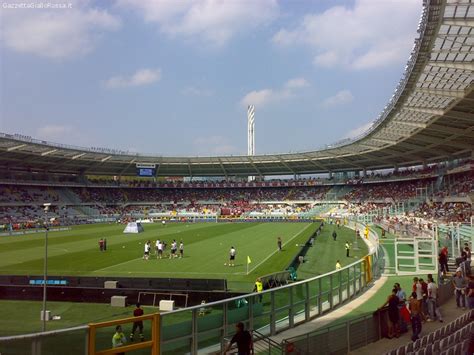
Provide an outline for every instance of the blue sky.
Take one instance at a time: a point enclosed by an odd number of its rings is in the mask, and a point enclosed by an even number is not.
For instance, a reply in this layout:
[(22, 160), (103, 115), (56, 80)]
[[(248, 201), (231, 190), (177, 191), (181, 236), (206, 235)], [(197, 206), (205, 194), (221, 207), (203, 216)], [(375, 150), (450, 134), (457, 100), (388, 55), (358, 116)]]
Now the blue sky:
[(51, 1), (55, 8), (21, 8), (33, 2), (2, 1), (0, 12), (0, 132), (27, 134), (35, 138), (76, 145), (112, 148), (163, 155), (233, 155), (246, 153), (246, 104), (253, 103), (256, 107), (256, 154), (310, 150), (362, 132), (379, 114), (392, 94), (410, 54), (422, 8), (421, 0), (337, 0), (291, 1), (263, 0), (137, 1), (133, 0), (99, 1)]

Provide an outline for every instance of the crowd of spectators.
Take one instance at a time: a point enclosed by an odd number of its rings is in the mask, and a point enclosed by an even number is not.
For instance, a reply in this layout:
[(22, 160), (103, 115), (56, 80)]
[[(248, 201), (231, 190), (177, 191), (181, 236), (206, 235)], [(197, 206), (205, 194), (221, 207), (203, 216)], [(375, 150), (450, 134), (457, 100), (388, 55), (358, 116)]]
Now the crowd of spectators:
[[(468, 196), (472, 198), (474, 191), (474, 170), (440, 177), (382, 183), (365, 183), (336, 188), (328, 185), (271, 187), (260, 187), (204, 188), (202, 184), (200, 188), (168, 188), (94, 187), (35, 186), (6, 184), (0, 186), (0, 222), (12, 219), (24, 222), (41, 218), (41, 205), (46, 202), (52, 203), (51, 214), (58, 217), (69, 219), (92, 214), (108, 217), (118, 216), (144, 215), (155, 213), (185, 212), (190, 213), (240, 216), (253, 212), (263, 214), (280, 213), (284, 215), (308, 211), (312, 205), (300, 205), (304, 201), (323, 201), (329, 199), (348, 200), (352, 214), (361, 214), (379, 210), (398, 202), (406, 202), (415, 198), (424, 202), (407, 217), (444, 222), (468, 222), (472, 215), (472, 206)], [(300, 202), (291, 207), (291, 201)], [(86, 207), (90, 213), (84, 213)]]

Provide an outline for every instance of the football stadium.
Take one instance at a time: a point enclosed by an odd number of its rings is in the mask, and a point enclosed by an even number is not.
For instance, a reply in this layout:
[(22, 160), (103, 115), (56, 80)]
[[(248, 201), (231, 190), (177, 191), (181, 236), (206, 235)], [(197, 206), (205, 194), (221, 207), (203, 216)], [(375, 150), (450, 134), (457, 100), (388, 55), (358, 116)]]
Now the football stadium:
[[(372, 354), (472, 354), (474, 350), (474, 275), (470, 264), (474, 238), (473, 211), (474, 192), (474, 3), (470, 0), (415, 0), (421, 15), (411, 51), (398, 84), (375, 121), (355, 135), (318, 148), (294, 152), (287, 149), (275, 154), (255, 153), (260, 137), (272, 130), (259, 122), (259, 103), (246, 106), (247, 154), (172, 155), (75, 145), (66, 136), (52, 140), (24, 133), (0, 133), (0, 300), (0, 354)], [(5, 46), (24, 52), (28, 41), (14, 48), (10, 31), (14, 11), (34, 6), (33, 11), (60, 11), (72, 4), (11, 3), (3, 3)], [(268, 90), (265, 95), (274, 95), (273, 102), (293, 99), (297, 88), (308, 85), (301, 80), (288, 82), (280, 92)], [(139, 86), (148, 80), (141, 75), (129, 79), (119, 77), (104, 84), (105, 90)], [(107, 30), (120, 28), (109, 16), (97, 9), (89, 13), (86, 23), (92, 26), (103, 20)], [(214, 16), (223, 4), (202, 1)], [(185, 94), (207, 97), (219, 94), (188, 89)], [(176, 37), (181, 33), (170, 25), (159, 29)], [(1, 110), (2, 121), (15, 120), (9, 109)], [(278, 37), (298, 41), (289, 31), (281, 30)], [(324, 126), (312, 132), (313, 137), (324, 136)], [(177, 147), (181, 139), (179, 130), (172, 134)], [(46, 39), (31, 39), (35, 49)], [(198, 105), (192, 115), (200, 118)], [(2, 79), (2, 91), (10, 90)], [(145, 23), (156, 15), (150, 12)], [(324, 109), (335, 104), (328, 100)], [(79, 55), (90, 55), (90, 48)], [(349, 121), (351, 112), (343, 112)]]

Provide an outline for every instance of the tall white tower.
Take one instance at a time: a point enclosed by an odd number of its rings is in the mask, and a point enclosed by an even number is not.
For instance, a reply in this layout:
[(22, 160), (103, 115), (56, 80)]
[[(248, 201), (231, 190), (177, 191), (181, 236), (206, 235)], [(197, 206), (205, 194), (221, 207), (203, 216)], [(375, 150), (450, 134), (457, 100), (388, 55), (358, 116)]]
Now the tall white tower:
[[(255, 106), (253, 105), (249, 105), (248, 108), (247, 112), (248, 126), (248, 156), (254, 156), (255, 154)], [(247, 181), (252, 181), (256, 178), (253, 176), (249, 176)]]
[(248, 126), (248, 155), (251, 156), (255, 155), (255, 106), (253, 105), (249, 105), (248, 108), (247, 112)]

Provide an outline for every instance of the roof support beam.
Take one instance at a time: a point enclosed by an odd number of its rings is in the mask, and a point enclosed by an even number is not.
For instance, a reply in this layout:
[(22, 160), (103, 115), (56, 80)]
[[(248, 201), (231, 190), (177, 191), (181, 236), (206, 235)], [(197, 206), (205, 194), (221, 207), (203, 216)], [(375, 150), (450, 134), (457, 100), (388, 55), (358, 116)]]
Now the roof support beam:
[(126, 167), (121, 170), (118, 175), (118, 176), (122, 176), (123, 173), (128, 170), (128, 169), (137, 159), (135, 158), (130, 161), (129, 162), (126, 166)]
[(85, 153), (82, 153), (75, 155), (70, 159), (75, 160), (87, 154)]
[(375, 138), (372, 137), (369, 139), (380, 142), (387, 144), (391, 144), (392, 145), (397, 143), (398, 142), (394, 140), (390, 140)]
[(454, 61), (429, 61), (428, 64), (429, 65), (437, 67), (450, 68), (460, 69), (465, 70), (469, 70), (473, 71), (474, 69), (474, 63), (468, 62), (464, 62), (458, 61), (460, 62)]
[(464, 90), (459, 90), (439, 89), (418, 88), (416, 88), (415, 93), (423, 93), (431, 95), (446, 97), (459, 98), (464, 98), (465, 94), (466, 94)]
[[(461, 26), (474, 27), (474, 19), (470, 18), (451, 18), (449, 19), (443, 19), (442, 25), (446, 25)], [(466, 3), (467, 6), (470, 3)]]
[(261, 172), (257, 167), (255, 163), (251, 158), (252, 157), (248, 156), (248, 159), (250, 163), (253, 167), (257, 173), (260, 177), (264, 177), (263, 176)]
[(294, 175), (298, 174), (285, 162), (281, 156), (279, 156), (279, 159), (282, 164), (283, 165), (289, 170), (294, 174), (292, 175)]
[(57, 149), (54, 149), (41, 153), (41, 156), (45, 156), (55, 152), (57, 151)]
[(329, 154), (333, 156), (332, 160), (333, 159), (338, 160), (344, 162), (344, 163), (357, 168), (359, 169), (363, 169), (365, 167), (356, 164), (353, 162), (347, 159), (340, 157), (335, 154), (333, 154), (329, 152), (326, 153)]
[(474, 120), (474, 113), (455, 111), (453, 110), (446, 113), (445, 116), (459, 120), (465, 121), (468, 122), (473, 122)]
[(225, 169), (221, 159), (219, 158), (218, 157), (218, 161), (221, 168), (224, 174), (224, 175), (226, 178), (227, 180), (228, 174), (227, 176), (227, 171)]
[(446, 139), (440, 139), (426, 136), (422, 135), (417, 135), (414, 139), (421, 141), (423, 141), (429, 143), (434, 147), (442, 145), (458, 146), (463, 148), (466, 149), (473, 149), (473, 145), (466, 144), (457, 140), (453, 143), (451, 143), (452, 138)]
[(438, 124), (433, 124), (426, 128), (428, 129), (440, 132), (446, 132), (460, 136), (464, 136), (473, 137), (474, 139), (474, 132), (468, 129), (464, 129), (446, 126)]
[(417, 112), (429, 114), (436, 115), (440, 116), (444, 114), (444, 111), (439, 109), (434, 109), (426, 107), (417, 107), (407, 106), (403, 106), (403, 108), (401, 109), (416, 112)]
[(19, 145), (7, 148), (7, 151), (13, 151), (21, 148), (26, 146), (26, 144), (21, 144)]
[(312, 157), (307, 154), (302, 153), (301, 155), (305, 157), (306, 157), (308, 162), (313, 165), (319, 169), (326, 171), (329, 171), (329, 169), (324, 165), (320, 163), (319, 162), (319, 161)]
[(113, 157), (110, 155), (106, 157), (102, 159), (101, 158), (101, 162), (105, 162)]
[(426, 128), (427, 126), (426, 124), (422, 123), (411, 122), (407, 121), (399, 120), (393, 120), (393, 122), (407, 126), (419, 128)]
[(192, 181), (192, 175), (193, 177), (191, 166), (191, 162), (192, 161), (188, 160), (188, 165), (187, 163), (189, 175)]

